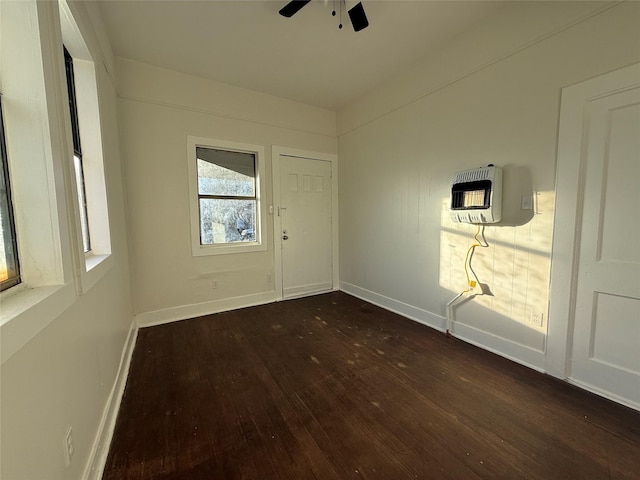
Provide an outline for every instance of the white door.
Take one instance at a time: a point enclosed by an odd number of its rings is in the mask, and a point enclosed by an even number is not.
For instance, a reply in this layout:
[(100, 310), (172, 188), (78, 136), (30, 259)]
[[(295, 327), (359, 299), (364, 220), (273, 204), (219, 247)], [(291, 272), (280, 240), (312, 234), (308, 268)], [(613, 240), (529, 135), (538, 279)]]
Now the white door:
[(640, 407), (640, 77), (635, 75), (635, 81), (623, 88), (614, 82), (612, 90), (583, 100), (580, 136), (578, 170), (575, 180), (580, 186), (577, 205), (576, 273), (573, 280), (575, 288), (574, 318), (569, 371), (570, 380), (586, 388), (636, 408)]
[(279, 209), (281, 231), (280, 237), (282, 272), (282, 290), (283, 298), (289, 298), (329, 291), (333, 289), (332, 220), (332, 197), (331, 162), (327, 161), (279, 155), (280, 177), (280, 202)]

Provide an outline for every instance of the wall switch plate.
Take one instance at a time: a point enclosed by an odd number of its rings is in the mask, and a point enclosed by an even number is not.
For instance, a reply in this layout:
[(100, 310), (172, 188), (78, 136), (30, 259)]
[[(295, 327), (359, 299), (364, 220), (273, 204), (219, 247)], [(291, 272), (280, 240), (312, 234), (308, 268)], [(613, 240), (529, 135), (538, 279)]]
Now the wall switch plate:
[(211, 283), (211, 288), (213, 289), (217, 289), (218, 287), (218, 281), (216, 280), (212, 280)]
[(532, 195), (523, 195), (521, 198), (521, 209), (524, 210), (532, 210), (533, 208), (533, 199)]

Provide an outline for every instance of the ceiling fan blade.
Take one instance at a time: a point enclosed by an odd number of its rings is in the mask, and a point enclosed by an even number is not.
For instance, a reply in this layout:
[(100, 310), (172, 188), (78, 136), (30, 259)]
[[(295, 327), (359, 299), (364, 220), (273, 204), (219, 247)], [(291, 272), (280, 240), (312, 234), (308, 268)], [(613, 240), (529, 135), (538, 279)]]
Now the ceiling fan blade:
[(290, 18), (312, 0), (292, 0), (282, 8), (279, 12), (279, 14), (285, 17)]
[(348, 11), (349, 16), (355, 32), (362, 30), (368, 26), (370, 26), (364, 10), (363, 6), (361, 2), (359, 2), (353, 7)]

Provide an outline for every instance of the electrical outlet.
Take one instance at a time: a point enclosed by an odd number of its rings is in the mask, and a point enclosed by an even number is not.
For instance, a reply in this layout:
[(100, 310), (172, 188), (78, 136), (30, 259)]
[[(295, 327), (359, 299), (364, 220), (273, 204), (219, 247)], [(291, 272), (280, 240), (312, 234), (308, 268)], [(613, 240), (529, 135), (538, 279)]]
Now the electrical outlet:
[(74, 453), (74, 449), (72, 432), (72, 428), (70, 425), (67, 430), (63, 439), (64, 455), (65, 460), (65, 464), (67, 467), (70, 466), (72, 458)]
[(532, 313), (531, 320), (532, 325), (539, 327), (542, 327), (543, 323), (543, 313), (539, 312), (534, 312), (536, 313)]
[(272, 280), (272, 275), (271, 273), (267, 273), (266, 280), (269, 284)]

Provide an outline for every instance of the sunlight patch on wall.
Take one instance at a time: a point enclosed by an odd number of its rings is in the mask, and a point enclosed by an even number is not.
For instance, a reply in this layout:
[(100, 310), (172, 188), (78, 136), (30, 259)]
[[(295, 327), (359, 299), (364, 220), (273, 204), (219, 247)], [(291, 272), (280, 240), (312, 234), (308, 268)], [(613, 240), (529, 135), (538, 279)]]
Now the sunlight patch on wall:
[[(477, 247), (471, 259), (471, 265), (480, 283), (484, 285), (484, 292), (478, 286), (464, 297), (474, 297), (466, 302), (461, 298), (455, 320), (504, 337), (514, 336), (513, 340), (522, 342), (517, 326), (505, 331), (505, 320), (545, 335), (547, 327), (547, 310), (550, 269), (550, 255), (552, 240), (553, 209), (555, 197), (554, 192), (537, 192), (534, 196), (534, 210), (532, 218), (522, 225), (508, 226), (499, 224), (482, 226), (478, 238), (486, 241), (487, 247)], [(442, 201), (441, 215), (440, 264), (440, 285), (455, 294), (467, 289), (467, 279), (464, 267), (466, 254), (470, 246), (475, 243), (474, 237), (478, 225), (451, 222), (449, 214), (449, 198)], [(509, 222), (507, 217), (502, 223)], [(470, 270), (471, 278), (475, 278)]]

